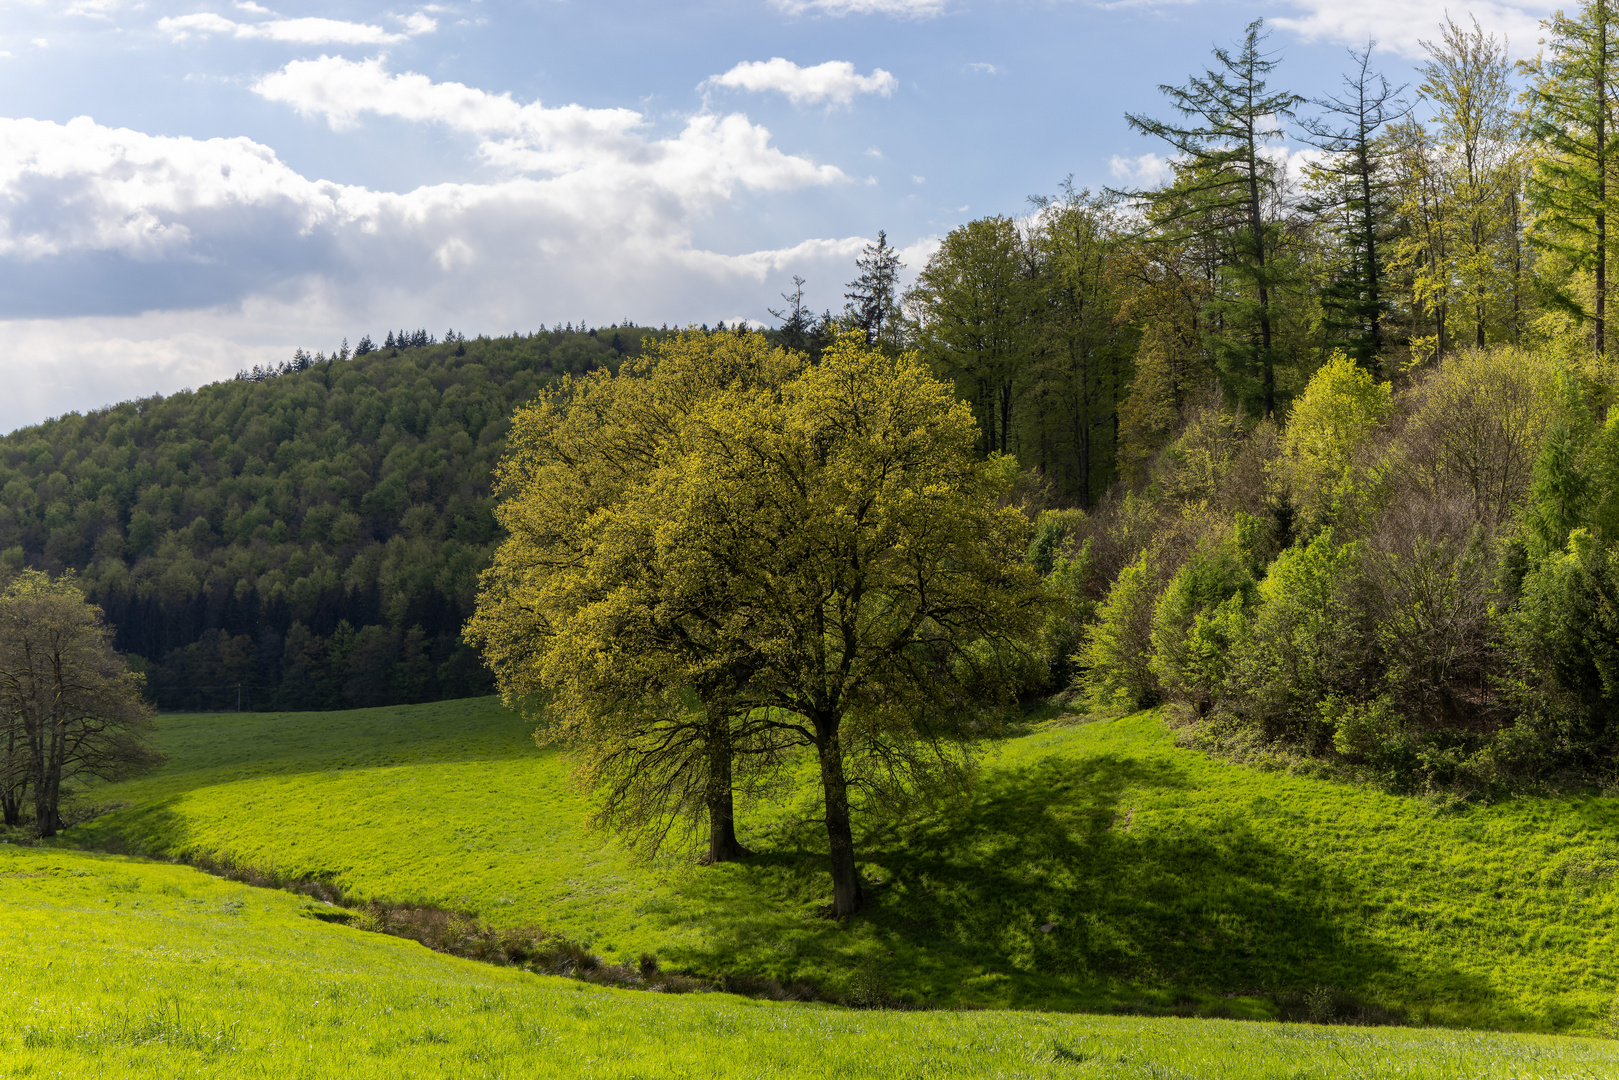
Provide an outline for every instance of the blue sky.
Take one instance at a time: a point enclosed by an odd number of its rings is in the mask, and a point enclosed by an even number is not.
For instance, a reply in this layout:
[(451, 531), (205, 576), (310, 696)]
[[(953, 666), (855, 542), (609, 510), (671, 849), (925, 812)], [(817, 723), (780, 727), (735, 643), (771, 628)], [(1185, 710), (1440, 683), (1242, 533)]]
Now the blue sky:
[[(1126, 129), (1124, 112), (1164, 113), (1158, 83), (1181, 82), (1256, 17), (1266, 18), (1284, 62), (1273, 84), (1312, 96), (1331, 91), (1345, 66), (1344, 47), (1375, 36), (1390, 79), (1405, 82), (1448, 5), (1433, 2), (962, 0), (711, 0), (695, 3), (475, 0), (419, 4), (119, 0), (0, 0), (0, 333), (6, 334), (10, 393), (0, 396), (0, 432), (64, 412), (225, 378), (237, 369), (405, 326), (502, 333), (566, 321), (668, 323), (761, 318), (798, 273), (815, 307), (837, 307), (857, 249), (884, 228), (915, 270), (949, 229), (982, 214), (1025, 212), (1028, 195), (1053, 192), (1066, 176), (1091, 188), (1151, 176), (1157, 148)], [(1509, 38), (1515, 55), (1530, 53), (1547, 4), (1504, 2), (1448, 7)]]

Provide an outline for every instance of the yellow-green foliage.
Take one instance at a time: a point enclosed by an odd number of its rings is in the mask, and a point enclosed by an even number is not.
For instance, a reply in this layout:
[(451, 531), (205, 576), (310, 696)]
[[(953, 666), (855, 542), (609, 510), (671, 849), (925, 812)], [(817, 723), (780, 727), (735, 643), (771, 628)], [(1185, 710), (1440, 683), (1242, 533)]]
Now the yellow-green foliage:
[(755, 858), (710, 869), (673, 856), (643, 863), (583, 825), (591, 809), (567, 781), (567, 763), (531, 744), (524, 721), (489, 700), (337, 713), (160, 718), (159, 745), (172, 756), (161, 771), (103, 792), (132, 806), (65, 833), (68, 840), (221, 855), (291, 874), (324, 874), (358, 895), (470, 907), (498, 926), (554, 928), (616, 962), (654, 951), (666, 968), (812, 979), (835, 992), (959, 1006), (1190, 1012), (1250, 1018), (1308, 1015), (1314, 993), (1322, 1016), (1356, 1017), (1363, 1006), (1423, 1023), (1559, 1031), (1593, 1031), (1615, 999), (1619, 925), (1619, 813), (1605, 797), (1533, 798), (1462, 808), (1232, 764), (1178, 747), (1152, 713), (1088, 725), (1067, 714), (987, 748), (972, 799), (872, 822), (860, 838), (864, 878), (881, 883), (860, 915), (842, 924), (821, 917), (831, 884), (819, 858), (814, 767), (778, 800), (740, 806), (740, 834)]
[(1368, 437), (1385, 422), (1392, 408), (1392, 390), (1389, 383), (1378, 383), (1371, 374), (1339, 351), (1316, 373), (1291, 409), (1282, 439), (1294, 498), (1307, 521), (1320, 522), (1351, 494), (1355, 485), (1354, 465), (1367, 446)]
[(8, 927), (0, 942), (0, 1069), (7, 1077), (229, 1077), (462, 1078), (678, 1076), (728, 1078), (1052, 1077), (1118, 1080), (1176, 1075), (1245, 1080), (1283, 1076), (1395, 1075), (1412, 1080), (1503, 1080), (1530, 1075), (1596, 1078), (1619, 1069), (1617, 1044), (1587, 1039), (1160, 1019), (967, 1012), (871, 1012), (753, 1001), (722, 995), (667, 995), (611, 990), (443, 957), (410, 943), (320, 921), (331, 910), (299, 897), (218, 881), (186, 868), (59, 852), (0, 848), (0, 901)]

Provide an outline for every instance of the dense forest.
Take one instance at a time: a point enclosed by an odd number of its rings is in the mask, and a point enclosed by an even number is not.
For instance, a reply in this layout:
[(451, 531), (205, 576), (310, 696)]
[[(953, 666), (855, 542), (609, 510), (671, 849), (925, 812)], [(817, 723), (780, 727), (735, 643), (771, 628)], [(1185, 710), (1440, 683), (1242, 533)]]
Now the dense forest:
[(1397, 788), (1469, 796), (1524, 782), (1616, 783), (1619, 742), (1619, 421), (1607, 308), (1619, 23), (1604, 0), (1547, 20), (1543, 53), (1519, 66), (1479, 25), (1442, 24), (1410, 94), (1376, 75), (1370, 48), (1354, 53), (1340, 94), (1311, 102), (1272, 85), (1280, 64), (1258, 21), (1204, 73), (1164, 89), (1167, 119), (1131, 114), (1129, 124), (1169, 153), (1168, 174), (1157, 187), (1040, 199), (1027, 219), (986, 218), (951, 232), (903, 299), (893, 337), (916, 348), (975, 405), (986, 451), (1005, 450), (1031, 469), (1022, 495), (1040, 523), (1031, 556), (1071, 607), (1047, 632), (1048, 689), (1072, 682), (1099, 708), (1166, 704), (1190, 741), (1261, 761), (1362, 773)]
[(489, 479), (513, 408), (562, 373), (581, 372), (636, 352), (652, 330), (625, 326), (586, 331), (569, 327), (497, 338), (391, 332), (382, 346), (294, 356), (291, 362), (191, 391), (139, 400), (22, 429), (0, 441), (0, 564), (75, 572), (116, 629), (116, 645), (145, 669), (150, 697), (164, 709), (305, 708), (372, 705), (488, 692), (489, 677), (459, 637), (495, 537)]

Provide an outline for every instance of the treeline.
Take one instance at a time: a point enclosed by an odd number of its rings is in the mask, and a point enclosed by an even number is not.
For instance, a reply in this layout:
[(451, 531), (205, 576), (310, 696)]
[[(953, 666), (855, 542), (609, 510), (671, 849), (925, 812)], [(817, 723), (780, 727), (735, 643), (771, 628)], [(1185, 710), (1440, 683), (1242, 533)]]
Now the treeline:
[(428, 700), (487, 692), (492, 684), (477, 655), (459, 639), (496, 536), (489, 482), (513, 409), (560, 375), (614, 366), (659, 331), (626, 325), (588, 330), (570, 327), (533, 333), (424, 342), (427, 334), (392, 335), (397, 345), (311, 355), (300, 349), (291, 364), (195, 390), (67, 416), (0, 438), (0, 567), (77, 572), (89, 598), (106, 612), (118, 648), (145, 670), (149, 697), (162, 709), (335, 708)]
[(1090, 507), (1117, 476), (1139, 486), (1206, 387), (1214, 385), (1249, 418), (1280, 418), (1317, 368), (1339, 349), (1381, 379), (1464, 348), (1576, 338), (1601, 351), (1605, 341), (1607, 128), (1613, 57), (1591, 52), (1596, 19), (1611, 33), (1611, 13), (1598, 4), (1579, 19), (1552, 19), (1547, 54), (1517, 73), (1497, 37), (1448, 21), (1439, 28), (1415, 88), (1392, 87), (1375, 71), (1371, 49), (1353, 54), (1341, 94), (1311, 102), (1273, 84), (1280, 62), (1256, 21), (1237, 48), (1217, 50), (1215, 68), (1166, 91), (1169, 118), (1127, 117), (1168, 161), (1158, 186), (1036, 198), (1027, 218), (986, 217), (951, 231), (902, 298), (891, 340), (915, 347), (975, 406), (985, 450), (1007, 451), (1038, 470), (1060, 501)]
[[(1604, 0), (1547, 20), (1544, 53), (1515, 70), (1494, 36), (1447, 21), (1427, 47), (1420, 84), (1405, 102), (1357, 52), (1342, 95), (1312, 103), (1266, 84), (1278, 68), (1258, 24), (1208, 72), (1165, 90), (1177, 119), (1128, 118), (1174, 150), (1167, 179), (1155, 188), (1046, 202), (1028, 223), (992, 218), (953, 232), (911, 293), (910, 334), (977, 402), (985, 431), (1047, 476), (1027, 488), (1032, 506), (1047, 506), (1031, 558), (1071, 603), (1048, 648), (1055, 665), (1073, 639), (1071, 679), (1099, 706), (1169, 705), (1192, 739), (1229, 753), (1344, 767), (1403, 790), (1469, 794), (1524, 781), (1612, 785), (1619, 765), (1619, 388), (1606, 331), (1613, 87), (1619, 23)], [(1062, 220), (1099, 222), (1095, 265), (1116, 267), (1113, 321), (1139, 334), (1113, 414), (1120, 483), (1089, 509), (1049, 463), (1055, 435), (1035, 406), (1046, 386), (1039, 330), (1052, 315), (1035, 252)], [(1278, 146), (1287, 128), (1323, 153), (1302, 170)], [(984, 344), (1018, 335), (1026, 345), (996, 354)], [(968, 299), (949, 306), (936, 277)]]

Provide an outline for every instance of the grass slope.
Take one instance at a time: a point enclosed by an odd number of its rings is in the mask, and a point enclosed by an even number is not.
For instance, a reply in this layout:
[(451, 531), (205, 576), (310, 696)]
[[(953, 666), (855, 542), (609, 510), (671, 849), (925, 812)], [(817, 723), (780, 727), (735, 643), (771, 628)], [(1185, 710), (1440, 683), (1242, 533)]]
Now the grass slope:
[(861, 842), (866, 876), (879, 884), (865, 913), (843, 926), (815, 917), (827, 891), (811, 789), (746, 811), (744, 841), (758, 853), (746, 863), (704, 870), (678, 858), (643, 864), (581, 825), (586, 810), (555, 753), (534, 748), (525, 725), (490, 699), (348, 713), (163, 717), (161, 741), (173, 758), (161, 772), (106, 792), (134, 805), (70, 833), (81, 842), (154, 852), (215, 854), (289, 873), (328, 874), (357, 895), (468, 906), (498, 925), (537, 925), (563, 931), (614, 959), (655, 951), (666, 966), (813, 979), (858, 1001), (910, 1000), (942, 1005), (1181, 1013), (1249, 1018), (1390, 1019), (1423, 1024), (1587, 1033), (1610, 1021), (1619, 970), (1619, 812), (1608, 798), (1526, 799), (1451, 813), (1361, 788), (1239, 767), (1177, 747), (1152, 713), (1092, 724), (1061, 716), (994, 747), (973, 800), (920, 816), (871, 824)]
[(8, 1077), (415, 1077), (910, 1077), (1219, 1078), (1223, 1080), (1308, 1080), (1331, 1076), (1399, 1077), (1408, 1080), (1612, 1077), (1619, 1068), (1619, 1043), (1566, 1037), (1250, 1024), (1226, 1021), (1040, 1015), (1035, 1013), (873, 1012), (752, 1001), (721, 995), (668, 996), (606, 989), (438, 956), (410, 943), (318, 921), (320, 906), (303, 898), (224, 882), (183, 867), (61, 851), (0, 847), (0, 904), (8, 930), (0, 940), (0, 1062)]

